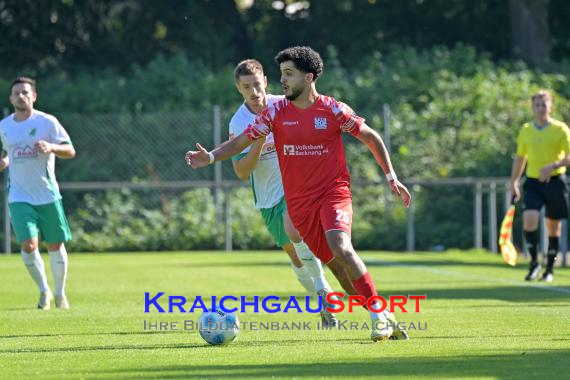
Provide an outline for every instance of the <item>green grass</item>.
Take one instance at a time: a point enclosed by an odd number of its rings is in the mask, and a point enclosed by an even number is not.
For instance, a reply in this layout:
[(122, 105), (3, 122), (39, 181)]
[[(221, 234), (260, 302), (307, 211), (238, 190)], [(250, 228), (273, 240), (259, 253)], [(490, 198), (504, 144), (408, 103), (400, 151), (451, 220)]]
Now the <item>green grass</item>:
[[(277, 252), (200, 253), (143, 253), (71, 255), (68, 288), (71, 310), (34, 310), (38, 294), (18, 255), (0, 258), (0, 276), (3, 286), (0, 298), (0, 377), (5, 379), (28, 378), (170, 378), (378, 378), (538, 378), (543, 379), (568, 378), (570, 355), (570, 269), (557, 269), (554, 284), (525, 283), (526, 263), (510, 269), (497, 256), (481, 252), (417, 253), (417, 254), (361, 252), (382, 294), (428, 294), (420, 313), (396, 314), (401, 321), (427, 323), (426, 331), (411, 331), (411, 341), (370, 342), (368, 331), (241, 331), (238, 341), (227, 346), (209, 346), (193, 331), (143, 332), (143, 320), (172, 321), (197, 320), (198, 314), (172, 314), (144, 313), (144, 292), (183, 295), (190, 299), (197, 295), (302, 295), (302, 289), (296, 281), (284, 254)], [(241, 321), (317, 322), (319, 318), (313, 314), (255, 314), (250, 311), (238, 314)], [(359, 308), (354, 314), (342, 313), (339, 318), (362, 323), (368, 320), (368, 314)], [(340, 289), (329, 272), (327, 276), (336, 289)]]

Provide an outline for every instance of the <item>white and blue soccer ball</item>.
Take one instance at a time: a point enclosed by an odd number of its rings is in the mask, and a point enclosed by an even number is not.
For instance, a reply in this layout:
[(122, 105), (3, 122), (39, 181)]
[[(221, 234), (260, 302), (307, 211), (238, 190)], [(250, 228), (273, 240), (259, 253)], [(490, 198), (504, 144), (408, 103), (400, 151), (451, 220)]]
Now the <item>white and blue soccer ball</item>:
[(199, 334), (208, 344), (216, 345), (229, 344), (237, 338), (239, 334), (239, 321), (236, 313), (226, 313), (221, 310), (211, 311), (203, 312), (199, 319)]

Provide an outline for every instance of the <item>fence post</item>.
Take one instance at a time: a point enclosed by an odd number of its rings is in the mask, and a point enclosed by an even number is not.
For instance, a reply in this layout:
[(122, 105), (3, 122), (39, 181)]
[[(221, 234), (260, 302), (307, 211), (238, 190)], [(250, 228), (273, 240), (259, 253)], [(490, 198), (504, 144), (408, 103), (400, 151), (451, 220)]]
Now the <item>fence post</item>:
[[(410, 205), (407, 210), (407, 252), (411, 252), (415, 250), (415, 241), (414, 214), (414, 208), (413, 206), (414, 202), (412, 201)], [(410, 194), (413, 195), (413, 186), (410, 189)]]
[(231, 254), (233, 246), (232, 226), (231, 203), (231, 195), (232, 189), (228, 188), (226, 192), (225, 201), (225, 251)]
[(511, 205), (511, 200), (512, 196), (510, 186), (511, 185), (507, 182), (505, 182), (504, 204), (504, 212), (502, 213), (506, 214)]
[[(7, 189), (8, 179), (8, 169), (4, 171), (3, 188), (4, 189), (3, 193), (4, 197), (3, 196), (4, 214), (4, 251), (6, 255), (11, 255), (11, 228), (9, 211), (8, 204), (8, 193)], [(3, 116), (6, 117), (9, 115), (10, 111), (8, 108), (3, 108)]]
[[(222, 232), (221, 230), (223, 221), (222, 210), (222, 170), (221, 161), (214, 162), (214, 194), (216, 209), (216, 221), (217, 219), (216, 228), (217, 244), (219, 248), (222, 244), (221, 240)], [(219, 105), (215, 105), (213, 108), (213, 129), (214, 147), (221, 145), (221, 111)]]
[(497, 211), (496, 188), (496, 183), (491, 181), (489, 189), (489, 232), (489, 247), (490, 251), (494, 253), (498, 252), (497, 241)]
[(482, 186), (481, 182), (477, 182), (475, 187), (474, 206), (474, 244), (475, 248), (480, 249), (482, 248), (482, 190)]
[(3, 183), (4, 189), (3, 193), (4, 195), (3, 199), (4, 211), (4, 251), (6, 255), (11, 255), (11, 231), (10, 218), (8, 204), (8, 200), (7, 181), (8, 173), (6, 170), (4, 177)]

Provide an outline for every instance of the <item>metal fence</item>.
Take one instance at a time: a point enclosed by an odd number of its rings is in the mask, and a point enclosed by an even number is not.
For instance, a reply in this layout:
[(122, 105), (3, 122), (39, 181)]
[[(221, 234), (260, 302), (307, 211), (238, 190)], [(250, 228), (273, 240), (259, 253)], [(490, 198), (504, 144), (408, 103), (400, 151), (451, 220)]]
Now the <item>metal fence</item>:
[[(128, 190), (150, 200), (153, 193), (159, 201), (156, 207), (160, 207), (160, 200), (179, 197), (181, 193), (190, 189), (207, 188), (211, 190), (215, 211), (216, 247), (230, 251), (235, 246), (236, 228), (231, 195), (236, 189), (248, 185), (236, 179), (230, 162), (217, 163), (211, 167), (201, 170), (189, 170), (183, 158), (191, 143), (199, 142), (209, 149), (227, 139), (230, 113), (216, 107), (208, 111), (152, 114), (62, 115), (58, 117), (71, 136), (78, 154), (73, 161), (58, 160), (57, 173), (67, 209), (73, 211), (79, 209), (87, 194), (98, 194)], [(461, 234), (460, 248), (485, 248), (497, 253), (498, 224), (509, 203), (510, 197), (507, 178), (454, 178), (434, 181), (410, 180), (405, 181), (417, 201), (406, 212), (404, 223), (391, 225), (392, 214), (398, 210), (386, 196), (382, 199), (378, 198), (377, 187), (384, 188), (383, 194), (387, 193), (385, 186), (376, 182), (353, 179), (355, 197), (361, 192), (360, 198), (373, 197), (372, 202), (382, 202), (382, 222), (402, 238), (403, 244), (380, 245), (383, 249), (436, 250), (451, 248), (438, 242), (441, 238), (422, 235), (424, 229), (436, 223), (442, 225), (442, 234)], [(465, 204), (471, 204), (470, 208), (458, 210), (451, 207), (445, 215), (429, 216), (429, 199), (438, 193), (454, 194)], [(5, 196), (3, 196), (5, 221), (3, 239), (4, 252), (9, 252), (14, 248), (7, 213)], [(389, 108), (384, 106), (384, 136), (389, 146)], [(520, 224), (515, 233), (515, 242), (522, 248), (522, 236)], [(357, 216), (367, 218), (366, 204), (355, 211)], [(567, 247), (565, 224), (562, 246), (565, 263)], [(356, 225), (356, 231), (366, 231), (370, 226), (360, 228)], [(363, 234), (354, 234), (357, 245), (359, 237)], [(372, 229), (380, 226), (372, 224)], [(370, 190), (374, 195), (367, 195)], [(259, 218), (254, 223), (261, 223)]]

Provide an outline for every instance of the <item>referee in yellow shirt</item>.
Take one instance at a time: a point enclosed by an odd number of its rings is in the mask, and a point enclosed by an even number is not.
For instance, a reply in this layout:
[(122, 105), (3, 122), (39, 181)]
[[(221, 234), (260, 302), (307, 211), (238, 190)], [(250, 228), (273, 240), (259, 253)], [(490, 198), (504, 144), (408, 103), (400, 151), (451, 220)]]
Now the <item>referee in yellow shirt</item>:
[(561, 232), (561, 220), (568, 217), (568, 189), (566, 183), (566, 166), (570, 165), (570, 130), (567, 125), (550, 117), (552, 106), (552, 97), (548, 91), (541, 90), (531, 97), (535, 122), (523, 124), (517, 139), (517, 153), (513, 163), (511, 178), (511, 189), (516, 202), (520, 199), (519, 181), (526, 164), (526, 180), (523, 185), (524, 201), (524, 211), (523, 216), (524, 234), (531, 260), (528, 274), (524, 280), (530, 281), (538, 278), (541, 267), (537, 259), (538, 228), (541, 207), (545, 206), (546, 226), (549, 238), (547, 254), (547, 267), (540, 279), (547, 282), (553, 281), (553, 267), (558, 251)]

